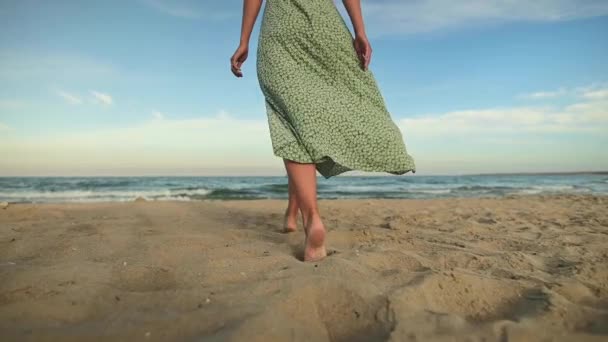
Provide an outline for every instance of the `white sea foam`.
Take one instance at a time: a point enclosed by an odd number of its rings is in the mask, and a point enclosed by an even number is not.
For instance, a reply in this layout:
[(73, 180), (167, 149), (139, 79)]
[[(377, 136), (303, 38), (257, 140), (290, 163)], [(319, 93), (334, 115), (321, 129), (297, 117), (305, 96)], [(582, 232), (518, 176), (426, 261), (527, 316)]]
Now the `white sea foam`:
[(186, 201), (191, 200), (190, 196), (206, 196), (214, 190), (201, 188), (192, 190), (180, 189), (139, 190), (103, 191), (80, 190), (58, 191), (24, 191), (0, 192), (0, 197), (8, 201), (43, 202), (55, 202), (59, 201), (68, 202), (91, 202), (114, 201), (132, 201), (139, 197), (149, 200), (177, 200)]
[[(0, 177), (0, 201), (41, 203), (48, 202), (98, 202), (115, 201), (119, 202), (132, 201), (139, 197), (154, 201), (184, 201), (199, 200), (212, 197), (218, 199), (245, 198), (287, 198), (286, 180), (282, 177), (269, 178), (245, 177), (228, 178), (224, 177), (101, 177), (97, 178), (43, 177), (24, 178)], [(510, 194), (570, 193), (585, 194), (608, 194), (608, 178), (589, 175), (563, 176), (540, 175), (536, 176), (504, 176), (425, 177), (393, 178), (354, 178), (346, 177), (320, 181), (318, 192), (320, 198), (432, 198), (462, 196), (498, 196)]]
[(415, 193), (438, 194), (447, 194), (452, 192), (452, 190), (450, 189), (417, 189), (413, 188), (415, 189), (409, 189), (408, 192)]

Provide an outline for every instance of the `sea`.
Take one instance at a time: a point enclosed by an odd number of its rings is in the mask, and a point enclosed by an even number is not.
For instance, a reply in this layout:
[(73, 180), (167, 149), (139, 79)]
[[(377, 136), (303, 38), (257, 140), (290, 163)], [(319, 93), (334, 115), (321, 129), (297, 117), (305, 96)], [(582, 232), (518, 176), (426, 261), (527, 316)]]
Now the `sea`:
[[(287, 199), (288, 181), (286, 176), (233, 176), (227, 177), (205, 176), (175, 176), (109, 177), (0, 177), (0, 201), (6, 201), (10, 203), (44, 203), (132, 201), (139, 197), (152, 201), (248, 200), (255, 199)], [(317, 177), (318, 199), (358, 199), (381, 198), (427, 199), (453, 197), (499, 197), (511, 195), (550, 194), (577, 194), (608, 195), (608, 172), (561, 174), (507, 174), (451, 175), (351, 176), (339, 176), (328, 179)]]

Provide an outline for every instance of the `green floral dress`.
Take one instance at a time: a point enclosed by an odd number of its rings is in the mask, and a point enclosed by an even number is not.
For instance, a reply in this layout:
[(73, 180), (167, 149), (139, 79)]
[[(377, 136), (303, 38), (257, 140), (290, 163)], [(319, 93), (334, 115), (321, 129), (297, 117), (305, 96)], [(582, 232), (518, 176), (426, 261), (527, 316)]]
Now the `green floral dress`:
[(260, 32), (257, 54), (257, 75), (265, 100), (273, 150), (275, 156), (302, 163), (315, 163), (317, 170), (325, 179), (351, 170), (383, 172), (399, 175), (415, 170), (414, 158), (408, 154), (400, 129), (391, 118), (372, 72), (361, 68), (359, 60), (353, 46), (353, 37), (346, 23), (332, 0), (266, 0)]

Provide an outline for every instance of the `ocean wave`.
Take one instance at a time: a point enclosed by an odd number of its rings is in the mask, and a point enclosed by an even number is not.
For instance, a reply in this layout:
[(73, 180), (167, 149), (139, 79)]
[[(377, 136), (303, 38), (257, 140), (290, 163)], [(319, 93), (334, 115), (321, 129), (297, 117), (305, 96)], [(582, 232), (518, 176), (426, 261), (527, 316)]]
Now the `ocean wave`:
[(139, 197), (149, 200), (188, 200), (193, 197), (198, 196), (205, 196), (212, 193), (212, 189), (200, 188), (190, 190), (178, 189), (133, 190), (120, 190), (114, 191), (92, 190), (75, 190), (53, 191), (24, 191), (0, 192), (0, 198), (13, 202), (55, 202), (59, 201), (72, 202), (123, 201), (132, 201)]
[(485, 185), (466, 185), (462, 186), (458, 186), (452, 189), (459, 191), (488, 191), (507, 190), (511, 190), (515, 188), (516, 187), (511, 186)]
[(452, 189), (448, 189), (445, 188), (441, 189), (413, 189), (408, 192), (414, 193), (433, 194), (448, 194), (452, 192)]
[(589, 193), (593, 191), (585, 187), (568, 185), (553, 185), (551, 186), (532, 186), (525, 188), (516, 189), (513, 193), (526, 194), (543, 194), (548, 193), (546, 194), (553, 193)]
[[(192, 201), (212, 199), (260, 199), (264, 198), (287, 199), (288, 193), (288, 184), (283, 177), (140, 177), (87, 179), (80, 177), (72, 178), (68, 177), (10, 178), (0, 178), (0, 201), (16, 202), (80, 202), (133, 201), (139, 197), (152, 201)], [(473, 176), (426, 176), (405, 178), (377, 177), (337, 177), (331, 180), (320, 180), (317, 184), (318, 199), (399, 198), (483, 197), (498, 197), (513, 194), (567, 193), (581, 193), (608, 194), (608, 178), (593, 176), (527, 176), (505, 176)]]
[(264, 191), (275, 192), (287, 192), (288, 190), (288, 184), (286, 183), (283, 183), (279, 184), (267, 184), (260, 186), (260, 190)]
[(218, 188), (213, 190), (208, 194), (202, 197), (212, 199), (250, 199), (261, 198), (268, 197), (259, 191), (247, 189)]

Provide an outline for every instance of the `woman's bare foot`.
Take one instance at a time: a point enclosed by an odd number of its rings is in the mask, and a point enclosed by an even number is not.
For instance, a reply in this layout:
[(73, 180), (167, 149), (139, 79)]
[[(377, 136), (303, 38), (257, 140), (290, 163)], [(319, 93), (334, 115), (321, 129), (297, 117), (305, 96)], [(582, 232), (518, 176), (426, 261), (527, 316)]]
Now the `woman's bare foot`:
[(326, 231), (324, 226), (321, 220), (318, 218), (311, 220), (309, 225), (307, 225), (305, 230), (306, 234), (304, 254), (304, 261), (312, 262), (321, 260), (327, 256), (325, 245), (325, 239)]
[(283, 229), (285, 233), (295, 232), (297, 229), (297, 214), (299, 210), (296, 210), (296, 214), (292, 214), (288, 208), (285, 213), (284, 220)]

